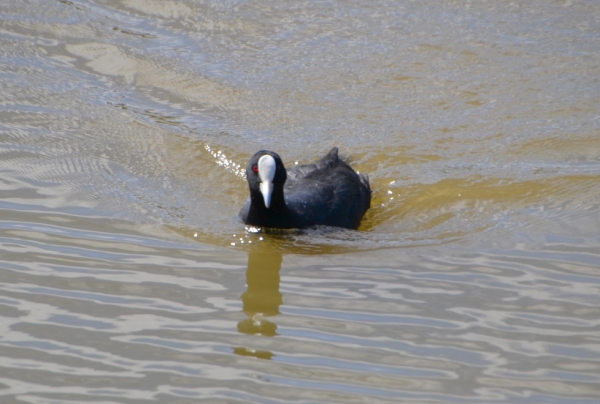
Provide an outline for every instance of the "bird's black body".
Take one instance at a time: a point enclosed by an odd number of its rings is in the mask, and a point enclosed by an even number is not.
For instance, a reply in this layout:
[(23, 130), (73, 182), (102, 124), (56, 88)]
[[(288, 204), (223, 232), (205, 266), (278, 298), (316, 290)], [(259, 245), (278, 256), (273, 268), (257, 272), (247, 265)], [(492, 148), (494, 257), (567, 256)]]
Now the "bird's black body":
[[(317, 225), (334, 226), (351, 229), (357, 229), (366, 210), (370, 207), (371, 193), (368, 178), (355, 172), (348, 164), (338, 158), (338, 150), (335, 146), (328, 154), (313, 164), (292, 167), (286, 170), (279, 156), (275, 153), (263, 150), (259, 151), (250, 159), (246, 171), (251, 196), (240, 211), (240, 217), (246, 224), (258, 227), (273, 228), (304, 228)], [(271, 156), (275, 162), (275, 172), (272, 182), (272, 192), (270, 201), (266, 203), (261, 190), (261, 179), (258, 171), (259, 159), (266, 155)]]

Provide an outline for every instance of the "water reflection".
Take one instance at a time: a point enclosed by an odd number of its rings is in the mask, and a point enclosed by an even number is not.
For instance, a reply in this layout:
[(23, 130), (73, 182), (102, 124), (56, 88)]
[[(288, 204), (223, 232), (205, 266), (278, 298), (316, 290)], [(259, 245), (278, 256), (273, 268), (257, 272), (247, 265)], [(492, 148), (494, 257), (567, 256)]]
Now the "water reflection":
[[(265, 317), (271, 317), (279, 314), (279, 308), (282, 303), (282, 295), (279, 290), (280, 282), (280, 271), (283, 257), (280, 251), (271, 248), (267, 245), (258, 245), (249, 251), (248, 264), (246, 275), (247, 289), (241, 296), (243, 307), (243, 311), (248, 317), (238, 323), (238, 332), (250, 335), (277, 336), (277, 325)], [(245, 356), (252, 356), (264, 359), (269, 359), (273, 356), (272, 352), (255, 350), (247, 347), (234, 348), (234, 353)]]

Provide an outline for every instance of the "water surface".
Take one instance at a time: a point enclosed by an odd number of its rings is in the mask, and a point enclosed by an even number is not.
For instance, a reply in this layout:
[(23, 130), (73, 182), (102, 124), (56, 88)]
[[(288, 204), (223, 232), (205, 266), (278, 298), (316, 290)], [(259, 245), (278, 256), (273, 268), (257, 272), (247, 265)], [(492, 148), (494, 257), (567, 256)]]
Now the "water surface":
[[(596, 403), (600, 398), (600, 37), (600, 5), (595, 1), (447, 2), (373, 1), (202, 2), (189, 0), (55, 1), (30, 0), (0, 5), (0, 395), (2, 403), (171, 403), (341, 403)], [(358, 232), (323, 228), (282, 234), (248, 233), (236, 215), (248, 194), (242, 169), (253, 152), (265, 147), (279, 153), (288, 165), (312, 162), (335, 145), (356, 170), (370, 174), (374, 201)]]

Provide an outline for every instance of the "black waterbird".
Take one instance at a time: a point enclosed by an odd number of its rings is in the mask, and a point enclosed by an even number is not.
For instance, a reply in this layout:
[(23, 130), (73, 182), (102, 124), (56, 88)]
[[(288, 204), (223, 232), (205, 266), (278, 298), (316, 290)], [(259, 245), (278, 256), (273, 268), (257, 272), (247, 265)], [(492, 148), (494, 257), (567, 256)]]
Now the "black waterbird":
[(299, 165), (286, 169), (279, 155), (270, 151), (262, 150), (256, 153), (249, 161), (246, 172), (250, 193), (250, 197), (241, 210), (239, 215), (245, 224), (257, 227), (286, 229), (311, 227), (317, 225), (334, 226), (351, 229), (357, 229), (363, 216), (370, 206), (371, 192), (368, 177), (355, 171), (338, 157), (338, 148), (334, 146), (329, 153), (315, 163), (304, 165)]

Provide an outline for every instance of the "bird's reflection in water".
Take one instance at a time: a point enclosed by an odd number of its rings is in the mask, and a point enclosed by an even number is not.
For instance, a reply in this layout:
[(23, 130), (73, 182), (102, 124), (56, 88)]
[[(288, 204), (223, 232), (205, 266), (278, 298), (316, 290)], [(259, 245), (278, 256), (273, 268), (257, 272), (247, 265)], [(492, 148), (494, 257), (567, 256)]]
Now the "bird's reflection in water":
[[(243, 311), (248, 317), (238, 323), (238, 332), (251, 335), (273, 336), (277, 335), (277, 325), (265, 318), (279, 314), (279, 308), (282, 303), (282, 295), (279, 290), (280, 282), (280, 272), (282, 261), (282, 255), (279, 251), (263, 246), (258, 246), (249, 252), (248, 265), (246, 276), (247, 290), (241, 297), (243, 305)], [(239, 355), (250, 356), (265, 359), (269, 359), (274, 355), (270, 352), (257, 350), (246, 347), (236, 347), (233, 352)]]

